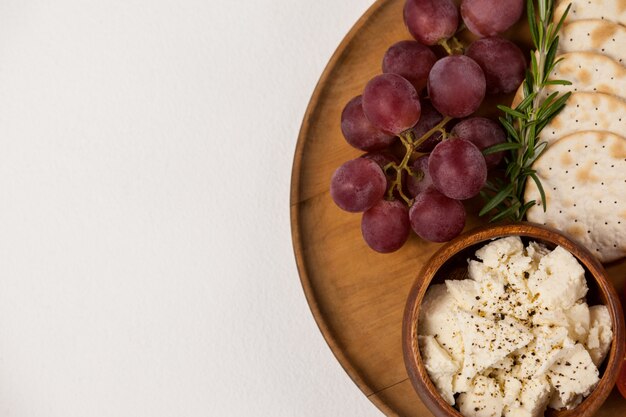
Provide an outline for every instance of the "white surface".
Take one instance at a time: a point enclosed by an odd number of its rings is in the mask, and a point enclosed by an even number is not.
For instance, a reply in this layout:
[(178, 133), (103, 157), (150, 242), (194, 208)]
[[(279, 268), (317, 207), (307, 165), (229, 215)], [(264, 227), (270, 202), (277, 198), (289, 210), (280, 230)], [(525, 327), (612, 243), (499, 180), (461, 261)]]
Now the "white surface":
[(300, 122), (316, 81), (338, 43), (373, 0), (252, 0), (235, 2), (212, 0), (0, 0), (0, 413), (3, 417), (196, 416), (380, 416), (380, 412), (365, 398), (338, 365), (316, 327), (304, 299), (293, 258), (289, 222), (289, 186), (292, 158)]

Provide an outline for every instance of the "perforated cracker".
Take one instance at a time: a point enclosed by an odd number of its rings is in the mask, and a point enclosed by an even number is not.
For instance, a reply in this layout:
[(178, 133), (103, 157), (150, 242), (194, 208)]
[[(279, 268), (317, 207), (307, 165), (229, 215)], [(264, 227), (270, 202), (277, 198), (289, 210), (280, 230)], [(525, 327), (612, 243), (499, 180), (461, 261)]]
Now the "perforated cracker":
[(554, 18), (555, 22), (559, 21), (563, 15), (569, 3), (573, 4), (572, 5), (566, 19), (566, 23), (586, 19), (597, 19), (609, 21), (624, 25), (626, 26), (626, 0), (559, 0), (554, 13)]
[(626, 256), (626, 139), (613, 133), (588, 131), (573, 134), (558, 140), (551, 145), (533, 167), (545, 190), (547, 205), (544, 213), (538, 188), (532, 180), (528, 181), (525, 193), (525, 201), (535, 200), (539, 202), (528, 211), (527, 216), (529, 221), (547, 225), (562, 231), (586, 247), (602, 262), (612, 261)]
[(592, 52), (605, 55), (623, 65), (626, 65), (626, 27), (604, 20), (592, 19), (575, 21), (564, 26), (560, 32), (559, 53), (578, 52)]
[[(570, 92), (582, 92), (612, 94), (626, 101), (626, 68), (607, 56), (591, 52), (573, 52), (559, 55), (556, 59), (563, 58), (563, 62), (559, 62), (549, 78), (570, 81), (571, 85), (563, 85), (547, 86), (543, 91), (542, 99), (556, 91), (561, 93)], [(518, 105), (521, 99), (523, 84), (518, 90), (513, 101), (513, 106)]]
[(605, 131), (620, 134), (626, 133), (626, 102), (612, 95), (597, 93), (572, 93), (564, 109), (540, 132), (539, 139), (550, 144), (563, 137), (577, 132), (590, 130)]
[(551, 73), (551, 79), (561, 79), (570, 81), (573, 84), (569, 86), (552, 86), (547, 88), (547, 92), (557, 91), (564, 92), (594, 92), (610, 94), (626, 99), (626, 68), (614, 60), (605, 55), (589, 52), (571, 52), (559, 56), (557, 59), (562, 57), (564, 60), (556, 66), (555, 70)]

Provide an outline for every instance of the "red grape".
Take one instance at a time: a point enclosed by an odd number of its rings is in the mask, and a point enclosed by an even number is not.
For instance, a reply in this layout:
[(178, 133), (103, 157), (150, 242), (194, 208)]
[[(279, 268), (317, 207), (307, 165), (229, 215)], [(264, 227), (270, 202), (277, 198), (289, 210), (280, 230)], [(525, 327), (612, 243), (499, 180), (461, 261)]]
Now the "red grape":
[[(473, 117), (462, 121), (455, 126), (451, 131), (451, 135), (460, 138), (470, 141), (481, 151), (494, 145), (505, 142), (506, 138), (506, 134), (500, 124), (490, 119), (479, 117)], [(488, 168), (493, 168), (498, 165), (504, 156), (504, 151), (484, 156)]]
[(378, 151), (365, 154), (361, 157), (369, 159), (375, 162), (380, 166), (384, 173), (387, 181), (386, 189), (388, 190), (390, 185), (396, 178), (396, 171), (392, 169), (385, 171), (385, 168), (388, 164), (393, 163), (400, 164), (400, 162), (391, 152), (387, 151)]
[(487, 176), (487, 169), (485, 159), (479, 149), (470, 141), (463, 139), (450, 139), (442, 142), (435, 147), (429, 158), (429, 172), (432, 178), (434, 186), (443, 194), (453, 199), (464, 200), (476, 196), (485, 184)]
[(404, 7), (404, 20), (407, 27), (412, 36), (421, 43), (427, 45), (434, 45), (453, 36), (458, 28), (459, 18), (459, 14), (456, 6), (452, 0), (407, 0)]
[(407, 188), (409, 193), (411, 197), (415, 197), (422, 192), (433, 185), (433, 182), (428, 169), (428, 163), (429, 157), (427, 154), (416, 159), (409, 167), (416, 173), (423, 172), (423, 178), (419, 179), (408, 174), (407, 181)]
[(526, 61), (523, 53), (518, 46), (508, 40), (497, 37), (479, 39), (472, 43), (466, 51), (466, 55), (473, 59), (479, 64), (485, 75), (487, 90), (488, 94), (510, 93), (517, 90), (525, 77), (526, 65)]
[(486, 90), (486, 83), (484, 73), (478, 64), (469, 57), (461, 55), (454, 55), (440, 59), (433, 67), (428, 78), (428, 91), (432, 103), (439, 112), (445, 115), (456, 118), (466, 117), (478, 109), (484, 98)]
[[(416, 140), (420, 139), (425, 134), (436, 126), (443, 120), (443, 116), (435, 109), (427, 99), (421, 101), (421, 116), (419, 121), (411, 130)], [(437, 132), (432, 135), (416, 149), (417, 152), (426, 153), (432, 151), (441, 138), (441, 132)]]
[(351, 212), (362, 212), (370, 208), (380, 201), (383, 197), (386, 189), (386, 179), (382, 170), (377, 163), (369, 159), (363, 158), (359, 158), (347, 162), (337, 169), (333, 175), (331, 181), (330, 193), (332, 198), (337, 205), (344, 210)]
[(466, 213), (463, 205), (460, 201), (449, 198), (445, 196), (433, 188), (429, 188), (417, 196), (409, 212), (411, 226), (417, 235), (426, 240), (436, 242), (443, 242), (448, 241), (459, 235), (462, 231), (465, 225)]
[(461, 4), (461, 13), (463, 20), (470, 31), (475, 34), (482, 37), (490, 36), (494, 36), (507, 30), (520, 19), (524, 6), (524, 0), (463, 0)]
[(417, 92), (410, 82), (396, 74), (387, 73), (375, 77), (369, 81), (364, 90), (362, 103), (365, 114), (373, 125), (386, 132), (397, 135), (414, 126), (420, 118), (421, 108)]
[(382, 68), (384, 73), (394, 73), (403, 77), (409, 81), (415, 88), (418, 93), (422, 91), (426, 86), (428, 75), (437, 58), (431, 49), (415, 41), (400, 41), (389, 48), (385, 54), (383, 61)]
[(410, 232), (410, 225), (407, 205), (397, 200), (392, 201), (382, 200), (380, 202), (368, 210), (363, 215), (361, 225), (362, 234), (367, 244), (374, 250), (381, 253), (388, 253), (393, 252), (402, 247), (407, 240)]
[(379, 129), (372, 125), (363, 112), (362, 103), (362, 96), (357, 96), (348, 102), (341, 115), (341, 126), (342, 132), (347, 142), (355, 148), (365, 151), (373, 151), (383, 149), (389, 146), (395, 140), (395, 136), (384, 133)]

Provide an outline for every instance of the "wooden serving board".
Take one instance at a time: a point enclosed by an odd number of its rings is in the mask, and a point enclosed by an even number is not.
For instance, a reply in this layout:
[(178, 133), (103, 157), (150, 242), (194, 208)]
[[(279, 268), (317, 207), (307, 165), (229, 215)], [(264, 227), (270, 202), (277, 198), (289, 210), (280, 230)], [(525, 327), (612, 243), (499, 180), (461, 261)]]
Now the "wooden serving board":
[[(314, 93), (303, 121), (294, 160), (290, 206), (294, 249), (302, 284), (312, 312), (328, 344), (345, 370), (368, 398), (387, 415), (424, 417), (431, 416), (412, 388), (403, 363), (401, 338), (403, 311), (408, 293), (419, 270), (441, 245), (425, 242), (413, 235), (402, 249), (393, 254), (383, 255), (370, 250), (363, 241), (360, 230), (360, 215), (343, 212), (332, 201), (329, 194), (329, 184), (332, 173), (345, 161), (358, 157), (362, 154), (348, 145), (343, 138), (340, 129), (340, 113), (349, 99), (361, 93), (368, 80), (380, 72), (382, 58), (387, 48), (397, 41), (410, 38), (402, 19), (403, 0), (379, 0), (361, 18), (342, 42), (324, 72)], [(597, 415), (603, 417), (621, 417), (626, 415), (626, 402), (615, 390)], [(614, 283), (622, 294), (626, 279), (626, 261), (606, 266)], [(484, 222), (476, 217), (481, 201), (470, 201), (467, 205), (469, 215), (466, 231)], [(511, 34), (524, 42), (526, 28), (521, 23)]]

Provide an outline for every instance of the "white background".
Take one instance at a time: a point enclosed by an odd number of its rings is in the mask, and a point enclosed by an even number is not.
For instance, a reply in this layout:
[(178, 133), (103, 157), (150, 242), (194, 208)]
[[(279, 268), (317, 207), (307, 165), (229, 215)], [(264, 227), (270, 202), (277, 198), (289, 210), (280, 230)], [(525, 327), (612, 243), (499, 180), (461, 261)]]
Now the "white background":
[(289, 220), (289, 197), (291, 164), (300, 122), (317, 80), (336, 46), (373, 0), (105, 0), (0, 0), (0, 415), (4, 417), (277, 416), (381, 416), (340, 368), (319, 333), (304, 298), (293, 258)]

